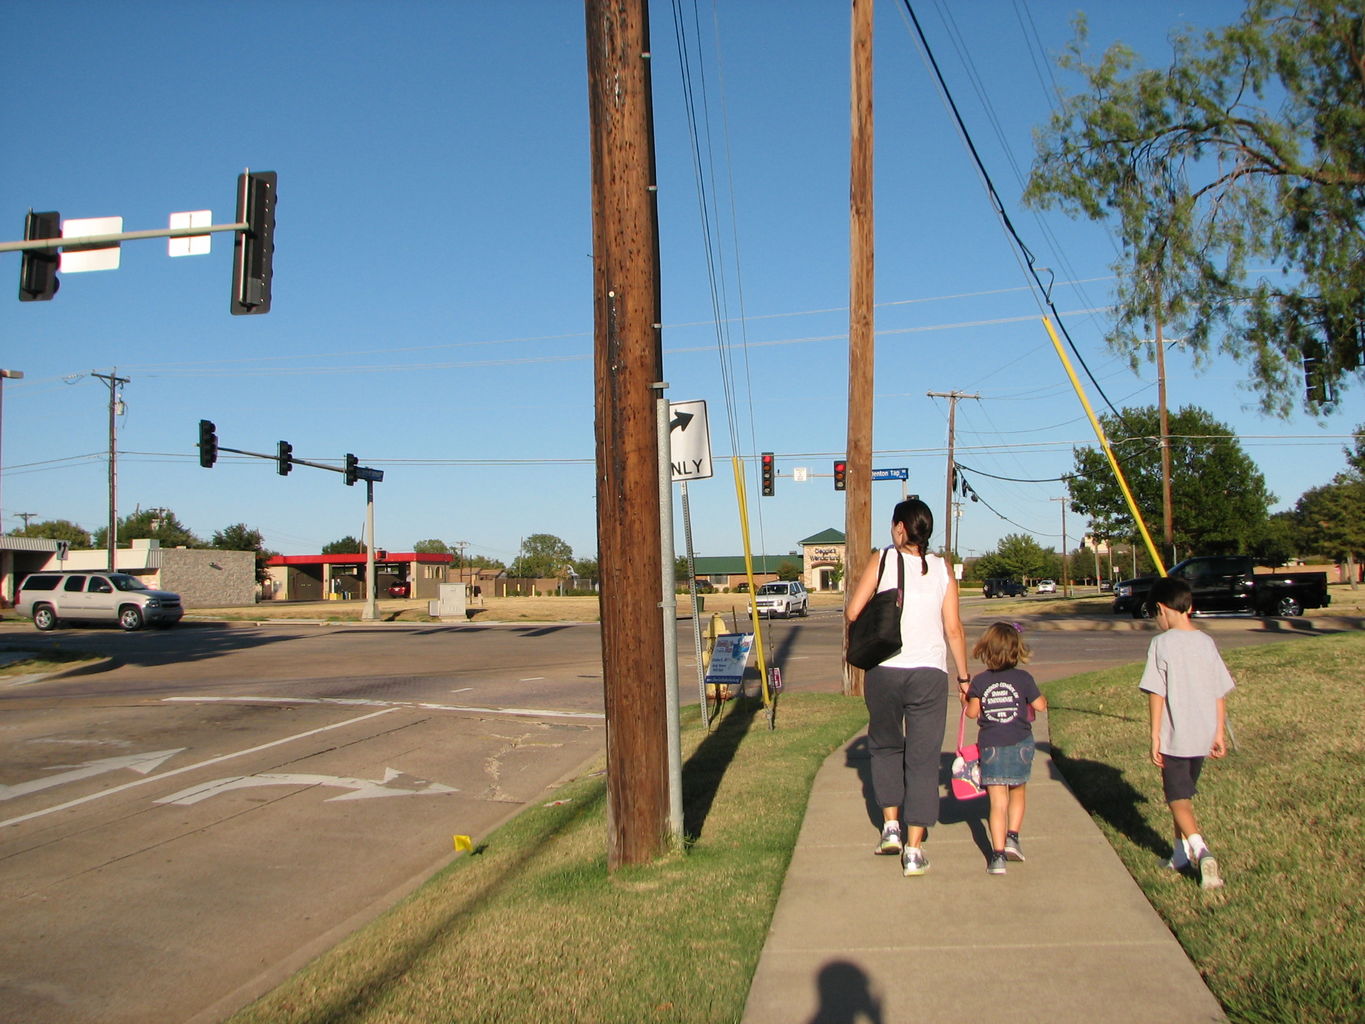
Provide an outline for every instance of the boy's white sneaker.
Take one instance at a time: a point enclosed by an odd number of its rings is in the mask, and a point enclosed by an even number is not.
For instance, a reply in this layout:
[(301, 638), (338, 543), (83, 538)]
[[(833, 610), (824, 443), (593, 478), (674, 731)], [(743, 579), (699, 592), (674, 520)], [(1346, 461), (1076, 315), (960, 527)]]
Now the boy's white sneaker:
[(1198, 865), (1201, 887), (1206, 890), (1211, 890), (1223, 887), (1224, 883), (1217, 859), (1210, 853), (1206, 853), (1198, 861)]

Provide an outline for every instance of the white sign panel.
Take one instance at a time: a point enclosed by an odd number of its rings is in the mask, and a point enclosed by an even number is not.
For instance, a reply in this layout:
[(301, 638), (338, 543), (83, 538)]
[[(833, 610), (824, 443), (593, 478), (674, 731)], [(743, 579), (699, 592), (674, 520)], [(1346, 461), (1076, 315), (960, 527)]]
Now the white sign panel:
[(708, 478), (713, 475), (712, 471), (708, 424), (705, 400), (670, 403), (670, 458), (672, 466), (672, 483)]
[[(117, 242), (108, 247), (84, 249), (68, 249), (64, 247), (60, 255), (59, 271), (63, 273), (83, 272), (118, 269), (120, 260), (120, 248)], [(123, 232), (123, 217), (104, 217), (100, 218), (70, 219), (62, 223), (62, 236), (74, 238), (97, 235), (118, 234)]]
[(741, 685), (754, 641), (754, 634), (724, 634), (716, 637), (714, 646), (705, 677), (705, 683), (711, 685)]
[[(211, 234), (190, 236), (174, 237), (168, 239), (168, 256), (173, 257), (207, 254), (211, 251)], [(212, 211), (195, 211), (170, 213), (169, 224), (170, 229), (193, 227), (206, 227), (212, 224)]]

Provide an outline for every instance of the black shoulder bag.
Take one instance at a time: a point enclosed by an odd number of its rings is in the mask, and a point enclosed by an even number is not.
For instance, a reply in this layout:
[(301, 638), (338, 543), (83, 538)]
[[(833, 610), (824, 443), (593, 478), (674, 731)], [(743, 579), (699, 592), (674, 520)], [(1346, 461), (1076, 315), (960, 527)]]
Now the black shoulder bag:
[[(849, 627), (846, 659), (849, 664), (861, 669), (873, 668), (902, 649), (901, 628), (901, 612), (904, 588), (904, 562), (897, 551), (898, 582), (895, 590), (878, 590)], [(883, 549), (877, 578), (880, 585), (888, 552), (893, 549)]]

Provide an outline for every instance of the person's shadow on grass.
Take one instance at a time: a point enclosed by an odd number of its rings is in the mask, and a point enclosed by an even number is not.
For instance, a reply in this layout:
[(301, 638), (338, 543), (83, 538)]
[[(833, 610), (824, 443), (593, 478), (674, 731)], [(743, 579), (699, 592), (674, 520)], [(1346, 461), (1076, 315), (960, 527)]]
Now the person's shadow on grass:
[(1039, 744), (1039, 750), (1049, 749), (1052, 761), (1077, 799), (1088, 812), (1101, 818), (1126, 837), (1137, 847), (1146, 849), (1161, 857), (1170, 856), (1170, 837), (1161, 835), (1151, 826), (1143, 812), (1143, 806), (1150, 801), (1128, 781), (1123, 771), (1110, 764), (1083, 759), (1072, 759), (1061, 746)]

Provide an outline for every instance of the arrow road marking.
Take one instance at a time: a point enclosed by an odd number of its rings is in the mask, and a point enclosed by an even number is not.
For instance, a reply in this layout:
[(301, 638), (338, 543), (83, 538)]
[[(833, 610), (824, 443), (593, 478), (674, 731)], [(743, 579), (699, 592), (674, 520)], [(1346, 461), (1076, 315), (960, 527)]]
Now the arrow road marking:
[(56, 766), (52, 769), (67, 767), (72, 769), (61, 774), (48, 776), (13, 785), (0, 785), (0, 801), (13, 799), (58, 786), (110, 772), (128, 769), (146, 775), (176, 754), (182, 752), (185, 748), (176, 749), (102, 759), (75, 766)]
[(113, 795), (141, 785), (154, 782), (223, 762), (238, 757), (258, 752), (314, 735), (360, 723), (399, 710), (395, 708), (387, 708), (382, 710), (272, 741), (250, 748), (222, 755), (155, 775), (149, 775), (144, 778), (37, 811), (5, 820), (0, 820), (0, 828), (17, 824)]
[(403, 773), (386, 768), (384, 779), (376, 780), (310, 774), (274, 773), (229, 777), (194, 786), (155, 801), (159, 804), (191, 805), (216, 795), (234, 790), (270, 785), (313, 786), (333, 786), (347, 789), (351, 791), (329, 798), (327, 802), (384, 797), (449, 794), (459, 792), (455, 788), (422, 780), (413, 780), (422, 783), (421, 788), (406, 788), (389, 785), (393, 780), (402, 777)]

